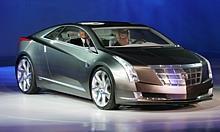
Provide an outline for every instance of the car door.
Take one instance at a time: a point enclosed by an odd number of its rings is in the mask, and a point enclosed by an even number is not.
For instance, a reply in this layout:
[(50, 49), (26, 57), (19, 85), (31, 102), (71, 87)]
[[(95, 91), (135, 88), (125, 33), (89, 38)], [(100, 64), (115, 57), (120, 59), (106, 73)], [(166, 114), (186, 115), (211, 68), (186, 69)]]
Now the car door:
[[(81, 46), (78, 44), (68, 43), (72, 39), (79, 39), (78, 33), (82, 30), (77, 27), (71, 26), (67, 26), (57, 37), (56, 39), (52, 41), (52, 47), (47, 47), (47, 58), (51, 76), (50, 81), (51, 81), (62, 87), (56, 87), (55, 89), (59, 91), (66, 92), (74, 92), (80, 94), (80, 92), (89, 92), (83, 87), (83, 83), (87, 81), (88, 76), (87, 69), (92, 61), (92, 60), (98, 55), (94, 53), (89, 51), (87, 47)], [(93, 45), (92, 43), (89, 45)], [(94, 46), (90, 46), (93, 47), (94, 49)]]
[[(49, 85), (48, 81), (44, 79), (46, 79), (50, 78), (50, 72), (47, 59), (46, 49), (49, 45), (50, 41), (55, 39), (55, 38), (58, 34), (58, 33), (62, 31), (64, 27), (60, 26), (56, 28), (51, 28), (46, 30), (41, 33), (33, 35), (32, 37), (34, 40), (33, 42), (32, 40), (31, 51), (30, 50), (32, 56), (32, 54), (35, 55), (31, 57), (33, 61), (35, 69), (36, 74), (38, 78), (37, 81), (39, 80), (40, 82), (37, 83), (38, 87), (45, 88)], [(46, 36), (45, 34), (46, 32)]]

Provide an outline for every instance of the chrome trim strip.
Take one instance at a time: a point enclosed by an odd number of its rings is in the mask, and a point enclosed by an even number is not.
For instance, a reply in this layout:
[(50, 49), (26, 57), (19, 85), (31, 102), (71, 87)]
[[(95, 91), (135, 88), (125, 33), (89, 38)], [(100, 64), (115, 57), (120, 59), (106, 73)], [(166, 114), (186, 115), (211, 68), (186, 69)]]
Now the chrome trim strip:
[(132, 98), (122, 97), (118, 97), (121, 99), (128, 100), (137, 101), (137, 99), (136, 98)]
[(163, 98), (130, 98), (124, 97), (120, 97), (120, 99), (133, 101), (142, 102), (147, 102), (160, 101), (166, 101), (169, 99)]
[(177, 68), (181, 68), (179, 67), (184, 68), (188, 68), (201, 67), (202, 65), (202, 63), (194, 63), (192, 64), (187, 64), (177, 65), (179, 64), (175, 65), (176, 64), (170, 65), (147, 65), (151, 68), (168, 68), (166, 67), (170, 68), (168, 67)]
[(209, 94), (203, 94), (205, 95), (198, 96), (197, 99), (201, 99), (206, 98), (210, 96)]
[(196, 98), (198, 99), (203, 99), (208, 97), (212, 95), (213, 93), (213, 88), (211, 88), (207, 91), (209, 92), (206, 94), (201, 95)]
[(92, 28), (93, 30), (102, 29), (125, 29), (123, 28), (130, 29), (151, 29), (149, 27), (141, 26), (115, 26), (111, 27), (105, 26), (107, 27), (100, 27)]
[(202, 84), (206, 83), (211, 80), (213, 81), (212, 78), (210, 78), (206, 79), (206, 80), (202, 82)]
[(72, 88), (78, 90), (86, 92), (86, 90), (80, 87), (68, 84), (58, 81), (51, 79), (43, 77), (40, 77), (39, 75), (38, 79), (40, 80), (44, 80), (55, 83), (61, 85)]

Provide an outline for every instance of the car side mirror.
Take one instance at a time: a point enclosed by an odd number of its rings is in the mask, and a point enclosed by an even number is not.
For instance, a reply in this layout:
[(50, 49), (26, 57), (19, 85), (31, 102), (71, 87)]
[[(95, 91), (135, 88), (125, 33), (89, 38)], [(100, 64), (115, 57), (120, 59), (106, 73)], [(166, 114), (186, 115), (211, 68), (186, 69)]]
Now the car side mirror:
[(87, 47), (86, 50), (87, 48), (88, 52), (93, 53), (97, 53), (97, 51), (95, 47)]
[(175, 47), (183, 47), (179, 44), (176, 44)]

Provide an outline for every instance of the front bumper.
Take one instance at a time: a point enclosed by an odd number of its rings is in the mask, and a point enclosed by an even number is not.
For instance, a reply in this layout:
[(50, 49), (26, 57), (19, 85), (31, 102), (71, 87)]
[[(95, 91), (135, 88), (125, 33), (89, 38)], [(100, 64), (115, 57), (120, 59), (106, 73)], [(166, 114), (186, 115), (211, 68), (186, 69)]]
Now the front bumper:
[(186, 104), (192, 104), (207, 100), (211, 100), (213, 96), (213, 94), (210, 95), (206, 94), (204, 95), (199, 96), (195, 99), (191, 99), (181, 100), (161, 100), (145, 98), (140, 99), (132, 98), (121, 98), (125, 100), (127, 100), (122, 103), (122, 104), (127, 105), (174, 105), (179, 104), (177, 105)]

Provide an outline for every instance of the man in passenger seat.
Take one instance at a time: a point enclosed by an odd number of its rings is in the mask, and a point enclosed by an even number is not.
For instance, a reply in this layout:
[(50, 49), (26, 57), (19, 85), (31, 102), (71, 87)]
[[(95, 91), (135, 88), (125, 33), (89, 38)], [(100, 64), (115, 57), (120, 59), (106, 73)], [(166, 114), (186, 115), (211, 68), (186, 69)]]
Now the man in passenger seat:
[(122, 46), (130, 44), (129, 43), (128, 30), (124, 29), (122, 29), (118, 30), (118, 33), (116, 34), (117, 42), (113, 45), (116, 46)]

